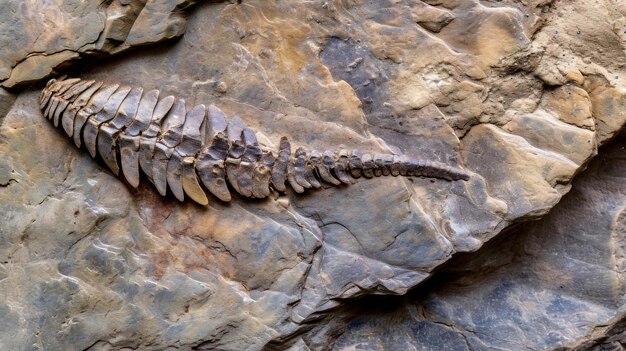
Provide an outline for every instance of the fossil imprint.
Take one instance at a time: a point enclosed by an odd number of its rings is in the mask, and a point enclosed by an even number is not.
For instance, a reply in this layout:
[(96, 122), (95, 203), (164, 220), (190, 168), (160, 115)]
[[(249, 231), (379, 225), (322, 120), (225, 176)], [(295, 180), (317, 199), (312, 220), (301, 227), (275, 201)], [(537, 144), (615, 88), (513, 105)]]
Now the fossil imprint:
[(144, 93), (143, 89), (108, 85), (96, 81), (73, 78), (69, 79), (51, 79), (41, 93), (40, 107), (46, 117), (62, 127), (79, 149), (83, 143), (93, 158), (98, 154), (117, 176), (121, 171), (130, 185), (138, 187), (141, 170), (164, 197), (168, 187), (178, 200), (183, 201), (185, 195), (205, 206), (209, 202), (202, 185), (213, 195), (223, 201), (232, 200), (228, 184), (242, 196), (261, 199), (270, 195), (270, 187), (280, 192), (286, 191), (285, 180), (298, 194), (309, 188), (319, 188), (325, 185), (351, 184), (354, 178), (392, 175), (432, 177), (449, 180), (469, 180), (469, 174), (465, 171), (432, 161), (409, 159), (403, 156), (361, 153), (357, 150), (328, 151), (307, 153), (303, 148), (297, 148), (292, 156), (290, 141), (285, 137), (281, 138), (277, 156), (259, 144), (253, 130), (245, 126), (240, 118), (227, 119), (224, 113), (215, 106), (197, 105), (187, 111), (184, 100), (170, 96), (159, 98), (159, 90), (152, 90)]

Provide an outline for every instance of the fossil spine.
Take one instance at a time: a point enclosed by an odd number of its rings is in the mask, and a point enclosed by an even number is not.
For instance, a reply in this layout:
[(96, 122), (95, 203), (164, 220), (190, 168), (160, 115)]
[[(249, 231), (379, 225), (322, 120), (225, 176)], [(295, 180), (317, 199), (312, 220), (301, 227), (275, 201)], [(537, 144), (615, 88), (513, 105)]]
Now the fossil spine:
[(73, 79), (49, 80), (40, 97), (40, 106), (45, 116), (58, 126), (59, 122), (66, 133), (80, 149), (83, 143), (93, 158), (98, 154), (117, 176), (121, 171), (131, 186), (138, 187), (141, 169), (161, 195), (166, 195), (168, 187), (178, 200), (183, 201), (185, 194), (198, 203), (205, 205), (209, 202), (203, 187), (222, 201), (232, 200), (228, 184), (244, 197), (261, 198), (270, 196), (270, 187), (281, 192), (286, 191), (285, 180), (298, 193), (325, 185), (351, 184), (353, 178), (387, 176), (421, 176), (452, 180), (469, 180), (469, 174), (462, 170), (436, 162), (410, 159), (400, 156), (362, 153), (358, 150), (325, 151), (321, 153), (315, 150), (308, 153), (302, 148), (297, 148), (292, 156), (291, 145), (286, 137), (281, 138), (277, 156), (260, 146), (254, 132), (237, 117), (229, 119), (215, 106), (197, 105), (187, 111), (184, 100), (170, 96), (159, 98), (159, 90), (152, 90), (144, 93), (143, 89), (106, 85), (100, 81)]

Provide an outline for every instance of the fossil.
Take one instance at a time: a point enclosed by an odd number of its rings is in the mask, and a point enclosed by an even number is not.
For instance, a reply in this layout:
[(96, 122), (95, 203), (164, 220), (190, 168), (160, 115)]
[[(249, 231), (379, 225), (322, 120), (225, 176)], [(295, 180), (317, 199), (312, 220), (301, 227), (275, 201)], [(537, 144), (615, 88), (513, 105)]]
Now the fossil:
[(160, 97), (158, 89), (145, 92), (140, 88), (121, 87), (117, 84), (107, 85), (101, 82), (73, 78), (69, 79), (51, 79), (41, 93), (40, 106), (44, 116), (63, 129), (79, 148), (84, 145), (94, 159), (98, 154), (115, 175), (122, 173), (131, 186), (138, 187), (140, 179), (140, 171), (153, 183), (160, 194), (165, 196), (168, 188), (178, 200), (183, 201), (186, 195), (198, 203), (205, 205), (209, 202), (205, 189), (222, 201), (231, 201), (230, 187), (243, 196), (253, 198), (269, 197), (272, 189), (284, 193), (286, 180), (295, 192), (302, 193), (307, 189), (351, 184), (355, 178), (368, 178), (391, 175), (433, 177), (452, 181), (469, 179), (468, 172), (443, 164), (426, 160), (416, 160), (397, 155), (363, 153), (358, 150), (323, 151), (307, 151), (299, 146), (292, 155), (292, 147), (287, 137), (281, 137), (277, 155), (260, 144), (254, 132), (237, 117), (227, 119), (225, 114), (215, 106), (198, 105), (188, 110), (184, 100), (172, 96)]

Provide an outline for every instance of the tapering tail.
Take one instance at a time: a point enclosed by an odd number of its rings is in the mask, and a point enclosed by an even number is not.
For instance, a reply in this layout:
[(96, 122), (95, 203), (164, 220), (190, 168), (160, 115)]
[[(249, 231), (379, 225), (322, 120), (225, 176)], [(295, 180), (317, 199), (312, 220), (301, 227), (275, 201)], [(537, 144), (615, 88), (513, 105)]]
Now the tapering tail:
[(93, 157), (100, 156), (111, 170), (117, 175), (121, 172), (131, 186), (138, 186), (141, 172), (154, 184), (160, 194), (166, 195), (168, 187), (177, 199), (184, 201), (185, 195), (204, 205), (209, 203), (204, 189), (223, 201), (231, 201), (231, 188), (245, 197), (260, 198), (269, 196), (272, 188), (280, 192), (286, 191), (285, 181), (297, 192), (303, 192), (307, 189), (331, 185), (352, 184), (354, 178), (388, 176), (417, 176), (439, 178), (449, 180), (467, 180), (471, 177), (467, 172), (444, 164), (425, 160), (415, 160), (396, 155), (363, 153), (357, 150), (319, 151), (306, 152), (303, 148), (297, 148), (293, 154), (287, 137), (281, 138), (277, 155), (259, 145), (255, 133), (237, 117), (228, 119), (218, 107), (199, 105), (187, 110), (184, 100), (169, 96), (160, 98), (158, 89), (145, 92), (140, 88), (123, 87), (74, 78), (50, 80), (42, 92), (39, 103), (44, 115), (58, 127), (59, 123), (79, 148), (84, 145)]

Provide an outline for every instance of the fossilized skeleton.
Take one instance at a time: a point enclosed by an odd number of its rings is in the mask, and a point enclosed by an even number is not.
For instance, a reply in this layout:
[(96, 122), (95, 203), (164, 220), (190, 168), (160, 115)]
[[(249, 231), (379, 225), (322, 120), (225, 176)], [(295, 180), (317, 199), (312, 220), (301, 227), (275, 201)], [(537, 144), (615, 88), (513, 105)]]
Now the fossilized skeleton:
[(292, 156), (290, 143), (286, 137), (281, 138), (277, 157), (259, 144), (254, 132), (237, 117), (228, 120), (223, 112), (215, 106), (197, 105), (187, 111), (184, 100), (168, 96), (159, 99), (159, 90), (153, 90), (143, 93), (143, 89), (108, 85), (94, 80), (68, 79), (51, 79), (41, 93), (40, 105), (45, 117), (53, 121), (55, 126), (61, 125), (79, 149), (83, 143), (93, 158), (98, 154), (117, 176), (121, 169), (130, 186), (138, 187), (141, 170), (164, 197), (168, 187), (178, 200), (183, 201), (185, 194), (198, 203), (208, 205), (208, 199), (201, 183), (212, 194), (223, 201), (232, 200), (228, 185), (244, 197), (263, 198), (270, 195), (270, 188), (284, 193), (286, 179), (296, 192), (301, 193), (307, 188), (319, 188), (326, 184), (332, 185), (351, 184), (354, 178), (392, 175), (433, 177), (449, 180), (469, 180), (468, 172), (431, 161), (409, 159), (403, 156), (362, 153), (358, 150), (333, 152), (306, 151), (299, 147)]

